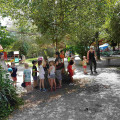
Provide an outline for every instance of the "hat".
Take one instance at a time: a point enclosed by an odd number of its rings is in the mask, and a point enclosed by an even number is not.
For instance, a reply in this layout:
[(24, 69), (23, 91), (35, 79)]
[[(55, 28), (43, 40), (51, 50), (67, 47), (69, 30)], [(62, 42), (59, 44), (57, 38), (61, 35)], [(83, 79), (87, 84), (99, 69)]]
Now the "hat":
[(94, 49), (94, 46), (90, 46), (90, 49)]
[(42, 61), (43, 59), (43, 57), (39, 57), (38, 60), (38, 61)]

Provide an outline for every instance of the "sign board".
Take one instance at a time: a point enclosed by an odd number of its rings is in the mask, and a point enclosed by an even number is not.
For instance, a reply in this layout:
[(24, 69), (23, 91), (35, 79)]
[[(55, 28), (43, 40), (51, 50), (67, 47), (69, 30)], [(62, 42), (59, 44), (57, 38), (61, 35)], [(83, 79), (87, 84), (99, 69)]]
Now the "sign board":
[(19, 58), (15, 58), (14, 62), (17, 63), (19, 63)]
[(19, 55), (19, 51), (14, 51), (14, 55)]

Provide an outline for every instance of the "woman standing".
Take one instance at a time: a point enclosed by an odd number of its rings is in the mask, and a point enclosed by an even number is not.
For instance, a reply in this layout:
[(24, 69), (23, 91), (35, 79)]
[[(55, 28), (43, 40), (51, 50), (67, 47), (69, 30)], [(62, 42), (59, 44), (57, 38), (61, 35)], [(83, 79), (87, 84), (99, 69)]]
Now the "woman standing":
[(96, 68), (96, 61), (97, 57), (95, 51), (94, 49), (93, 51), (93, 46), (90, 46), (90, 49), (87, 53), (87, 59), (90, 65), (91, 74), (93, 74), (92, 67), (92, 62), (94, 65), (94, 72), (97, 73)]

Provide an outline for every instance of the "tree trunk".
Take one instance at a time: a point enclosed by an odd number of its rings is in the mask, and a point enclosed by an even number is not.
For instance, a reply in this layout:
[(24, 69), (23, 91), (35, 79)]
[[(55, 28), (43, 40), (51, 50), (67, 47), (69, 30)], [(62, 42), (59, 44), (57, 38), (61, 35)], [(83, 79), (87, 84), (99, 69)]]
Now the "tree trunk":
[(97, 52), (97, 57), (99, 61), (100, 59), (100, 55), (99, 42), (98, 40), (99, 36), (99, 32), (96, 32), (95, 36), (96, 40), (96, 44)]
[(57, 51), (58, 48), (58, 41), (56, 37), (56, 40), (55, 45)]

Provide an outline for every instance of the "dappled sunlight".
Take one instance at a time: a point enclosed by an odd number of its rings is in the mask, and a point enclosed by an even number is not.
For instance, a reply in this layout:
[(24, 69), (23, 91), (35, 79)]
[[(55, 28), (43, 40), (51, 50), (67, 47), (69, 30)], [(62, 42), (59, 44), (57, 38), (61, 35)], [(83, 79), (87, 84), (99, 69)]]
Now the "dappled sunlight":
[(72, 93), (76, 91), (76, 89), (74, 89), (66, 91), (68, 94)]
[(102, 73), (97, 76), (97, 79), (101, 80), (102, 83), (109, 84), (116, 84), (120, 83), (120, 80), (117, 78), (119, 77), (117, 73), (113, 72), (109, 72), (111, 73)]
[(35, 102), (30, 100), (26, 100), (24, 105), (21, 106), (20, 109), (21, 110), (25, 108), (32, 108), (37, 106), (44, 101), (42, 100), (44, 99), (39, 99), (41, 100), (35, 101)]
[(59, 95), (51, 95), (49, 99), (48, 98), (48, 102), (49, 102), (55, 99), (59, 99), (62, 95), (58, 94)]
[[(58, 89), (54, 92), (48, 92), (50, 91), (45, 92), (41, 92), (38, 90), (33, 90), (32, 94), (24, 95), (22, 96), (25, 100), (25, 104), (24, 105), (20, 107), (20, 113), (16, 115), (15, 119), (19, 117), (21, 119), (26, 120), (30, 118), (32, 120), (38, 120), (40, 119), (45, 120), (49, 119), (56, 120), (63, 120), (60, 118), (64, 118), (64, 120), (81, 120), (79, 119), (85, 120), (83, 119), (89, 120), (88, 118), (92, 117), (93, 119), (91, 120), (103, 120), (107, 118), (107, 117), (103, 115), (113, 116), (116, 113), (120, 112), (119, 106), (120, 90), (120, 80), (119, 82), (120, 75), (116, 72), (117, 68), (97, 68), (97, 70), (98, 74), (96, 74), (90, 75), (90, 71), (88, 66), (87, 72), (88, 70), (88, 75), (84, 75), (82, 66), (78, 66), (76, 62), (76, 66), (75, 75), (73, 76), (74, 80), (74, 85), (72, 86), (66, 85), (68, 84), (63, 84), (62, 88)], [(19, 84), (19, 86), (22, 78), (22, 71), (19, 72), (20, 75), (18, 79)], [(23, 111), (24, 110), (23, 114), (21, 111)]]
[(83, 71), (80, 71), (76, 70), (75, 73), (76, 74), (72, 77), (75, 79), (84, 78), (85, 77), (89, 77), (89, 75), (85, 75), (84, 76)]

